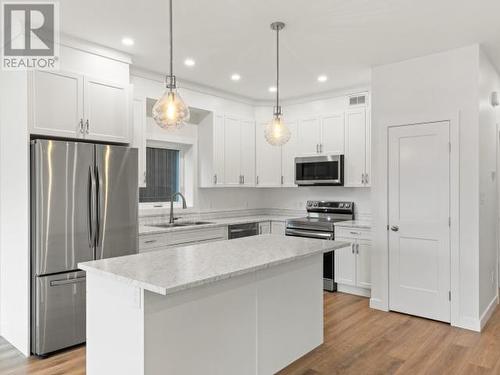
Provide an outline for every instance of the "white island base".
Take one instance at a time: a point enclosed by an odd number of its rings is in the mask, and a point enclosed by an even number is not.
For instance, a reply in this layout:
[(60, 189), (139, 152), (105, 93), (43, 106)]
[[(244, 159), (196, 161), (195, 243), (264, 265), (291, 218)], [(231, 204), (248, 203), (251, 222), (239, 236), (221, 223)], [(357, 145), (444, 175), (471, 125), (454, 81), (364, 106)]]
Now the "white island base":
[(169, 294), (162, 295), (117, 278), (111, 278), (97, 272), (87, 272), (87, 374), (156, 375), (209, 374), (218, 375), (273, 374), (321, 344), (323, 340), (323, 309), (322, 274), (323, 254), (319, 252), (307, 257), (250, 272)]

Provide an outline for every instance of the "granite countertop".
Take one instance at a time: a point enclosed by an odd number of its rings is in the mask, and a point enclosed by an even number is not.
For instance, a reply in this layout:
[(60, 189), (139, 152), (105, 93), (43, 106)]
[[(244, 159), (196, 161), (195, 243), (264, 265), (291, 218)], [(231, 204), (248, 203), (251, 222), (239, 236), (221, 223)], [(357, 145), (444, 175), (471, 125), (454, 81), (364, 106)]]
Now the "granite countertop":
[(348, 221), (342, 221), (334, 223), (335, 227), (358, 228), (361, 229), (371, 229), (371, 223), (368, 221), (354, 220), (350, 220)]
[(155, 293), (166, 295), (191, 288), (256, 271), (321, 253), (335, 250), (350, 245), (345, 242), (293, 237), (288, 237), (280, 235), (260, 235), (225, 241), (193, 245), (95, 261), (79, 263), (78, 267), (87, 272), (106, 276)]
[[(139, 235), (146, 235), (166, 233), (176, 231), (183, 231), (196, 229), (211, 228), (236, 224), (240, 224), (256, 222), (273, 221), (285, 221), (289, 219), (297, 217), (299, 215), (291, 216), (267, 215), (255, 215), (251, 216), (232, 217), (213, 219), (203, 219), (199, 220), (209, 222), (209, 224), (193, 225), (174, 227), (166, 227), (168, 228), (157, 227), (150, 225), (139, 225)], [(176, 222), (182, 223), (183, 219)]]

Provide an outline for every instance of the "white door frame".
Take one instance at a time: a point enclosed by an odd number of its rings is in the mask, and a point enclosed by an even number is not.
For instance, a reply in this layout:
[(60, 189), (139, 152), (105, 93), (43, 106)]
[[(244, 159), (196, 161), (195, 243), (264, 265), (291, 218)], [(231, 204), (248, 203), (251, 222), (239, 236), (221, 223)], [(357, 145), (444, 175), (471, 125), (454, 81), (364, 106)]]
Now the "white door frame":
[[(386, 134), (386, 199), (386, 210), (385, 214), (386, 222), (388, 226), (389, 209), (388, 186), (389, 180), (388, 165), (389, 129), (395, 127), (409, 125), (428, 124), (440, 122), (449, 122), (450, 126), (450, 141), (451, 145), (450, 162), (450, 215), (451, 219), (450, 238), (450, 287), (451, 291), (450, 312), (450, 324), (453, 326), (463, 326), (468, 322), (461, 322), (459, 311), (460, 302), (459, 277), (459, 261), (460, 247), (459, 236), (460, 230), (459, 226), (460, 222), (459, 212), (460, 182), (460, 110), (456, 113), (437, 113), (433, 115), (417, 115), (407, 119), (403, 118), (388, 123), (385, 130)], [(389, 310), (389, 232), (386, 233), (386, 245), (385, 250), (387, 265), (387, 304), (386, 309)]]

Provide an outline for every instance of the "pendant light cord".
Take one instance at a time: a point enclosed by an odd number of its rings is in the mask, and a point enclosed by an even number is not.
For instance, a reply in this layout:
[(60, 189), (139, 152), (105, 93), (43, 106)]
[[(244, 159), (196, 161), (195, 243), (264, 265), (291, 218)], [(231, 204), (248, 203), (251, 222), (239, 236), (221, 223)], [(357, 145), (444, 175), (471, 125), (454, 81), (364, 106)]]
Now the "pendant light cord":
[(169, 0), (169, 11), (170, 31), (170, 82), (170, 90), (172, 93), (173, 87), (173, 36), (173, 5), (172, 7), (173, 0)]
[(277, 35), (276, 38), (277, 54), (276, 81), (276, 106), (278, 109), (279, 103), (279, 29), (278, 27), (276, 31)]

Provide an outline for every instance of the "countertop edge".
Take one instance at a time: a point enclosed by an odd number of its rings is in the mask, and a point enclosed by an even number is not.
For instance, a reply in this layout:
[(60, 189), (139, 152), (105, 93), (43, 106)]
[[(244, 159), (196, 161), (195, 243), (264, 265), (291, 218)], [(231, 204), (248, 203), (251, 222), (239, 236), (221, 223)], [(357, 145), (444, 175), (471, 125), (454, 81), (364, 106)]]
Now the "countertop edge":
[(248, 268), (233, 271), (225, 274), (214, 276), (167, 288), (142, 281), (132, 279), (118, 274), (103, 270), (90, 266), (88, 266), (83, 263), (79, 263), (78, 267), (88, 273), (92, 273), (122, 282), (132, 286), (137, 287), (158, 294), (166, 296), (172, 294), (205, 285), (255, 272), (299, 260), (322, 253), (333, 251), (349, 246), (349, 243), (344, 241), (331, 241), (336, 244), (328, 248), (320, 248), (309, 253), (272, 261), (268, 263)]

